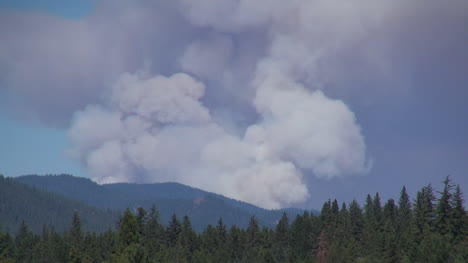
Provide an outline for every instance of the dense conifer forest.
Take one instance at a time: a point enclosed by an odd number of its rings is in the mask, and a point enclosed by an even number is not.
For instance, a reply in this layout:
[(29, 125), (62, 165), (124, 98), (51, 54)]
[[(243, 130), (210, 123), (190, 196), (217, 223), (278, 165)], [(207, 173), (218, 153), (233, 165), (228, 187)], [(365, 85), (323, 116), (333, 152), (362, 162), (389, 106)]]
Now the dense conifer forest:
[[(40, 176), (36, 175), (13, 177), (0, 177), (0, 219), (4, 232), (15, 233), (19, 227), (21, 222), (25, 221), (33, 233), (40, 234), (44, 225), (53, 226), (61, 234), (69, 228), (69, 223), (74, 211), (78, 212), (83, 224), (83, 230), (101, 233), (114, 226), (119, 216), (127, 208), (133, 211), (140, 207), (149, 210), (153, 204), (157, 205), (160, 222), (168, 222), (175, 213), (179, 219), (189, 215), (192, 226), (197, 233), (201, 233), (208, 224), (215, 225), (220, 216), (228, 229), (233, 225), (246, 229), (251, 216), (255, 215), (260, 226), (274, 227), (285, 211), (290, 219), (303, 213), (304, 209), (292, 208), (273, 210), (264, 209), (250, 204), (184, 185), (175, 183), (134, 184), (129, 183), (109, 184), (99, 185), (90, 179), (61, 174)], [(311, 210), (315, 215), (320, 213), (316, 210)]]
[(70, 218), (76, 210), (79, 214), (85, 230), (99, 233), (104, 231), (110, 227), (113, 227), (120, 214), (118, 211), (112, 211), (108, 209), (101, 209), (87, 205), (76, 200), (57, 194), (41, 190), (22, 183), (13, 178), (9, 178), (3, 177), (0, 173), (0, 222), (3, 232), (16, 233), (22, 221), (25, 221), (31, 231), (37, 234), (41, 232), (44, 225), (53, 226), (57, 232), (62, 233), (69, 229)]
[(0, 232), (0, 262), (188, 262), (390, 262), (468, 262), (467, 213), (463, 205), (462, 190), (447, 177), (444, 181), (442, 191), (436, 192), (431, 185), (423, 187), (412, 201), (403, 186), (398, 200), (390, 199), (382, 203), (378, 193), (368, 196), (362, 207), (356, 200), (348, 204), (330, 200), (323, 205), (320, 215), (306, 212), (291, 220), (285, 213), (274, 229), (266, 227), (260, 227), (256, 218), (252, 217), (246, 229), (235, 226), (227, 228), (220, 217), (216, 225), (208, 225), (200, 234), (194, 231), (189, 217), (179, 218), (174, 214), (169, 222), (161, 222), (157, 208), (154, 206), (150, 209), (139, 208), (133, 211), (127, 208), (115, 224), (115, 228), (102, 233), (84, 232), (79, 213), (75, 212), (70, 220), (69, 229), (60, 235), (53, 227), (44, 226), (41, 234), (34, 234), (24, 222), (15, 235)]

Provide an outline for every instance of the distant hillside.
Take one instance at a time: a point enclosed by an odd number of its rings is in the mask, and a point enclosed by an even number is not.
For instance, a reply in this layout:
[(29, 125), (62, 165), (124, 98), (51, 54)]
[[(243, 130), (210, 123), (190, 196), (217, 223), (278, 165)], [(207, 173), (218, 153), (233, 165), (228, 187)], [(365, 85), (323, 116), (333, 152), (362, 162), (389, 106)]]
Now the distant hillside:
[(189, 216), (195, 229), (201, 230), (208, 224), (215, 224), (219, 217), (222, 217), (225, 224), (229, 226), (233, 224), (243, 227), (247, 225), (251, 216), (255, 215), (260, 224), (271, 227), (276, 224), (285, 210), (291, 219), (304, 211), (300, 209), (270, 210), (263, 209), (247, 203), (238, 201), (216, 194), (176, 183), (140, 184), (132, 184), (124, 183), (100, 185), (86, 178), (81, 178), (68, 175), (51, 175), (45, 176), (29, 175), (16, 178), (17, 180), (44, 190), (60, 194), (73, 199), (79, 200), (92, 206), (117, 210), (122, 210), (128, 207), (135, 209), (141, 206), (147, 208), (154, 204), (160, 212), (162, 222), (166, 223), (174, 212), (180, 217), (185, 215)]
[(25, 184), (11, 178), (6, 178), (0, 175), (0, 225), (5, 232), (16, 233), (21, 222), (24, 220), (33, 232), (40, 233), (44, 225), (54, 226), (57, 231), (62, 232), (66, 230), (70, 227), (73, 214), (76, 210), (81, 217), (84, 229), (88, 231), (101, 232), (114, 227), (118, 217), (118, 213), (107, 210), (91, 207), (79, 201), (70, 199), (60, 195), (44, 191)]

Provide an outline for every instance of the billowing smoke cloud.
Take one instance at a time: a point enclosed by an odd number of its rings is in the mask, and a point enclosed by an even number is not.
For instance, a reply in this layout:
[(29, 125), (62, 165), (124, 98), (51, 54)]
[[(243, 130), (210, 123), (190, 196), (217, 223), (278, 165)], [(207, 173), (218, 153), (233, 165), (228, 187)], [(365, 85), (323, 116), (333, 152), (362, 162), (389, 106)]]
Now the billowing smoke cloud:
[[(316, 45), (314, 37), (324, 38), (311, 29), (306, 14), (297, 14), (307, 2), (299, 1), (292, 5), (275, 2), (260, 5), (247, 1), (210, 1), (200, 2), (182, 1), (182, 10), (193, 25), (213, 27), (214, 31), (207, 41), (196, 40), (188, 45), (178, 60), (182, 69), (209, 81), (220, 75), (233, 75), (229, 62), (235, 51), (231, 38), (223, 35), (222, 31), (236, 34), (259, 27), (271, 33), (265, 56), (257, 59), (251, 81), (242, 85), (251, 85), (255, 95), (250, 99), (259, 120), (249, 124), (240, 134), (233, 134), (212, 116), (208, 108), (202, 104), (201, 99), (205, 93), (205, 86), (187, 74), (179, 73), (166, 77), (158, 75), (152, 76), (147, 72), (122, 75), (110, 91), (109, 99), (104, 102), (105, 106), (91, 106), (77, 114), (70, 130), (70, 136), (75, 146), (75, 153), (89, 169), (92, 177), (101, 182), (173, 180), (217, 192), (265, 207), (276, 208), (303, 201), (310, 195), (303, 179), (303, 171), (309, 171), (319, 177), (330, 177), (366, 173), (365, 143), (354, 115), (343, 102), (328, 98), (319, 90), (312, 91), (304, 87), (301, 81), (312, 82), (324, 45)], [(347, 37), (340, 28), (328, 35), (338, 34), (338, 39)], [(274, 7), (271, 11), (264, 6)], [(244, 52), (240, 47), (236, 52)], [(213, 85), (223, 85), (222, 81)]]
[[(15, 31), (5, 23), (0, 23), (0, 31), (3, 37), (0, 47), (2, 87), (9, 93), (19, 94), (37, 118), (51, 125), (69, 126), (69, 136), (73, 145), (69, 153), (87, 168), (92, 178), (99, 182), (148, 182), (175, 181), (195, 186), (270, 208), (279, 208), (304, 201), (310, 196), (305, 177), (331, 178), (366, 173), (370, 167), (363, 135), (353, 112), (340, 98), (373, 97), (378, 87), (367, 88), (375, 78), (389, 87), (383, 95), (400, 90), (406, 85), (406, 72), (413, 64), (408, 54), (417, 54), (421, 49), (436, 50), (439, 44), (429, 41), (434, 33), (446, 34), (445, 40), (455, 36), (443, 27), (428, 27), (427, 33), (416, 38), (410, 34), (418, 25), (435, 21), (434, 14), (452, 14), (444, 17), (448, 25), (459, 25), (467, 6), (461, 1), (451, 6), (441, 4), (436, 1), (381, 1), (359, 0), (346, 2), (329, 0), (257, 1), (212, 0), (194, 1), (102, 1), (94, 12), (79, 22), (41, 15), (29, 16), (18, 14), (0, 16), (0, 20), (15, 24)], [(399, 39), (409, 39), (400, 49), (401, 56), (392, 51)], [(45, 89), (57, 96), (39, 96)], [(407, 68), (398, 67), (404, 61)], [(455, 31), (463, 28), (448, 27)]]
[(319, 177), (330, 177), (353, 173), (365, 172), (365, 145), (353, 113), (340, 101), (328, 99), (321, 91), (310, 92), (298, 84), (279, 81), (259, 88), (255, 102), (256, 107), (261, 117), (260, 121), (247, 127), (242, 137), (231, 134), (213, 119), (208, 110), (200, 101), (205, 91), (204, 85), (186, 74), (178, 73), (169, 77), (159, 76), (149, 76), (143, 72), (122, 75), (112, 89), (107, 104), (90, 106), (76, 114), (70, 132), (70, 137), (75, 146), (73, 154), (82, 160), (95, 180), (104, 183), (135, 181), (176, 181), (199, 187), (269, 208), (277, 208), (304, 200), (309, 194), (303, 179), (302, 170), (310, 170)]

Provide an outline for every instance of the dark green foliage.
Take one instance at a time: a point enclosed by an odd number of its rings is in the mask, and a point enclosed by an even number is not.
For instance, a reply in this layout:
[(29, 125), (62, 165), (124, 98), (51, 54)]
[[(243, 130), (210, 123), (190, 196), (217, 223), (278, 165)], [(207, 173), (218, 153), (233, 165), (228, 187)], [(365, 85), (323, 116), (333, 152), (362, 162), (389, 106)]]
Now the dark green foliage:
[(327, 262), (328, 250), (327, 246), (328, 246), (326, 239), (326, 235), (324, 231), (322, 231), (318, 239), (317, 258), (317, 263), (325, 263)]
[(397, 208), (395, 204), (393, 199), (389, 199), (384, 206), (383, 211), (383, 226), (382, 245), (381, 249), (383, 261), (386, 262), (400, 262), (399, 257), (402, 252), (398, 250), (398, 236), (397, 215)]
[[(43, 176), (29, 175), (15, 178), (15, 180), (46, 191), (56, 193), (72, 199), (78, 200), (90, 206), (117, 211), (122, 211), (126, 208), (136, 209), (142, 207), (148, 211), (155, 202), (158, 206), (160, 220), (166, 223), (174, 213), (180, 218), (187, 214), (191, 219), (192, 226), (197, 232), (201, 232), (209, 224), (216, 225), (218, 217), (222, 217), (227, 227), (234, 225), (241, 227), (247, 227), (250, 217), (255, 215), (260, 225), (274, 227), (284, 211), (292, 218), (304, 210), (291, 208), (282, 210), (266, 210), (247, 203), (227, 198), (223, 196), (176, 183), (140, 184), (133, 184), (123, 183), (99, 185), (87, 178), (74, 177), (70, 175), (51, 175)], [(65, 222), (60, 230), (65, 230), (69, 222)], [(39, 234), (43, 222), (36, 229)], [(107, 225), (100, 230), (105, 232)], [(81, 213), (85, 224), (85, 215)], [(114, 216), (111, 221), (116, 221)]]
[(249, 225), (246, 231), (246, 242), (247, 248), (254, 249), (252, 248), (256, 248), (259, 244), (261, 240), (260, 239), (260, 231), (257, 219), (256, 219), (254, 215), (250, 220)]
[(19, 229), (16, 235), (15, 242), (14, 256), (18, 261), (23, 262), (33, 262), (33, 254), (34, 248), (37, 238), (29, 229), (24, 220), (21, 224)]
[(405, 187), (403, 187), (400, 193), (400, 197), (398, 203), (398, 207), (396, 211), (396, 230), (398, 235), (396, 236), (397, 240), (397, 245), (396, 249), (399, 251), (403, 258), (407, 258), (409, 255), (409, 250), (412, 245), (412, 238), (415, 233), (414, 222), (412, 207), (410, 200)]
[(85, 232), (80, 211), (75, 211), (68, 219), (68, 228), (61, 235), (52, 227), (44, 225), (40, 235), (30, 231), (27, 223), (21, 223), (14, 237), (8, 233), (0, 232), (0, 262), (87, 262), (97, 263), (102, 262), (139, 262), (143, 263), (156, 262), (295, 262), (337, 262), (341, 263), (364, 262), (382, 262), (386, 263), (401, 262), (468, 262), (467, 214), (463, 204), (463, 196), (460, 187), (452, 187), (448, 177), (444, 182), (444, 188), (436, 202), (434, 191), (430, 185), (420, 189), (412, 205), (404, 187), (397, 204), (393, 199), (387, 200), (382, 207), (378, 192), (374, 197), (368, 196), (363, 211), (356, 201), (339, 206), (336, 200), (325, 202), (320, 217), (308, 212), (297, 216), (289, 225), (289, 216), (284, 212), (274, 228), (262, 227), (255, 216), (251, 217), (248, 225), (245, 229), (232, 225), (228, 230), (223, 218), (218, 218), (215, 225), (208, 225), (200, 235), (194, 230), (189, 216), (184, 216), (181, 222), (174, 213), (165, 227), (160, 221), (158, 210), (153, 205), (148, 212), (143, 208), (126, 209), (118, 221), (116, 231), (110, 230), (103, 232)]
[(82, 229), (81, 220), (77, 212), (74, 212), (72, 220), (71, 228), (69, 232), (69, 236), (71, 245), (79, 250), (83, 249), (82, 248), (83, 242), (83, 233)]
[(453, 187), (449, 176), (443, 181), (444, 185), (444, 188), (442, 192), (440, 192), (440, 198), (438, 202), (437, 209), (437, 215), (435, 221), (435, 225), (439, 233), (442, 235), (448, 234), (450, 232), (450, 228), (453, 210), (452, 212), (452, 195), (451, 191)]
[(165, 234), (166, 238), (166, 242), (169, 248), (170, 247), (175, 247), (178, 241), (180, 233), (181, 233), (181, 224), (177, 218), (176, 214), (173, 214), (166, 229), (166, 233)]
[(285, 212), (282, 217), (278, 223), (275, 230), (274, 243), (274, 250), (275, 260), (279, 262), (285, 262), (287, 258), (288, 253), (290, 244), (289, 223), (289, 219)]
[(434, 228), (435, 215), (434, 206), (433, 202), (435, 201), (434, 191), (431, 185), (422, 188), (417, 194), (414, 206), (414, 210), (415, 220), (414, 224), (417, 237), (417, 241), (421, 241), (421, 240), (425, 233), (431, 232)]
[(122, 250), (132, 244), (138, 243), (140, 239), (139, 230), (139, 228), (136, 216), (131, 213), (129, 209), (126, 209), (123, 216), (120, 220), (119, 225), (119, 245)]
[(69, 199), (59, 195), (50, 193), (31, 187), (11, 178), (0, 177), (0, 223), (2, 221), (3, 231), (11, 233), (15, 233), (22, 221), (25, 221), (31, 231), (35, 233), (41, 233), (43, 225), (54, 226), (57, 231), (62, 233), (69, 228), (70, 219), (75, 211), (79, 212), (85, 230), (97, 232), (102, 232), (106, 229), (113, 226), (118, 216), (118, 213), (91, 207), (78, 201)]
[(193, 253), (198, 249), (198, 243), (197, 236), (191, 225), (191, 223), (188, 217), (189, 216), (184, 216), (182, 223), (181, 230), (176, 247), (177, 247), (180, 253), (183, 254), (183, 258), (189, 262), (191, 262)]
[(68, 243), (70, 247), (69, 254), (70, 262), (78, 263), (84, 261), (84, 256), (83, 252), (84, 246), (83, 234), (81, 225), (81, 221), (77, 212), (74, 212), (72, 220), (71, 228), (67, 234), (68, 242)]
[(455, 192), (453, 195), (452, 206), (452, 215), (451, 234), (454, 240), (458, 241), (462, 241), (468, 237), (468, 216), (465, 209), (463, 205), (464, 200), (463, 199), (461, 190), (459, 185), (457, 185)]
[(349, 220), (351, 236), (352, 236), (354, 242), (361, 240), (364, 224), (363, 212), (356, 200), (353, 200), (350, 205), (349, 212)]
[(9, 233), (5, 234), (0, 232), (0, 262), (8, 262), (8, 258), (9, 259), (13, 258), (15, 246), (14, 241), (12, 237)]
[(159, 219), (159, 213), (155, 206), (153, 205), (150, 210), (146, 224), (144, 227), (145, 230), (143, 234), (142, 239), (143, 243), (149, 251), (158, 251), (165, 243), (165, 235), (163, 226)]
[(141, 238), (144, 234), (145, 230), (145, 226), (147, 222), (148, 218), (148, 214), (144, 208), (143, 207), (139, 207), (137, 210), (136, 220), (137, 222), (137, 228), (138, 234)]

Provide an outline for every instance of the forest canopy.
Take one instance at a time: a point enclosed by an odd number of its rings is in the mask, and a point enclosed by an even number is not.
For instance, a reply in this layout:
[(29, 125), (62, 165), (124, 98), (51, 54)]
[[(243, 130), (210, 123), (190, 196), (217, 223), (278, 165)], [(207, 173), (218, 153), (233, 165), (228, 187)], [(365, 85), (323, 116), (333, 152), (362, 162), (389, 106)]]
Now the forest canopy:
[(443, 182), (443, 190), (437, 193), (431, 185), (423, 187), (412, 201), (403, 186), (398, 200), (390, 199), (382, 203), (378, 193), (368, 196), (363, 206), (356, 202), (338, 204), (337, 200), (324, 202), (320, 215), (315, 215), (306, 211), (292, 220), (284, 213), (274, 229), (266, 227), (261, 228), (255, 216), (251, 218), (247, 228), (241, 228), (234, 225), (228, 229), (220, 217), (216, 225), (208, 225), (201, 234), (194, 231), (188, 216), (179, 219), (175, 214), (165, 225), (160, 219), (156, 205), (147, 211), (143, 207), (133, 211), (126, 209), (116, 223), (116, 227), (103, 233), (85, 232), (79, 215), (76, 211), (71, 219), (68, 230), (60, 234), (52, 227), (44, 226), (41, 234), (35, 234), (29, 230), (28, 225), (23, 222), (15, 235), (0, 232), (0, 262), (321, 262), (468, 262), (467, 214), (461, 189), (447, 177)]

